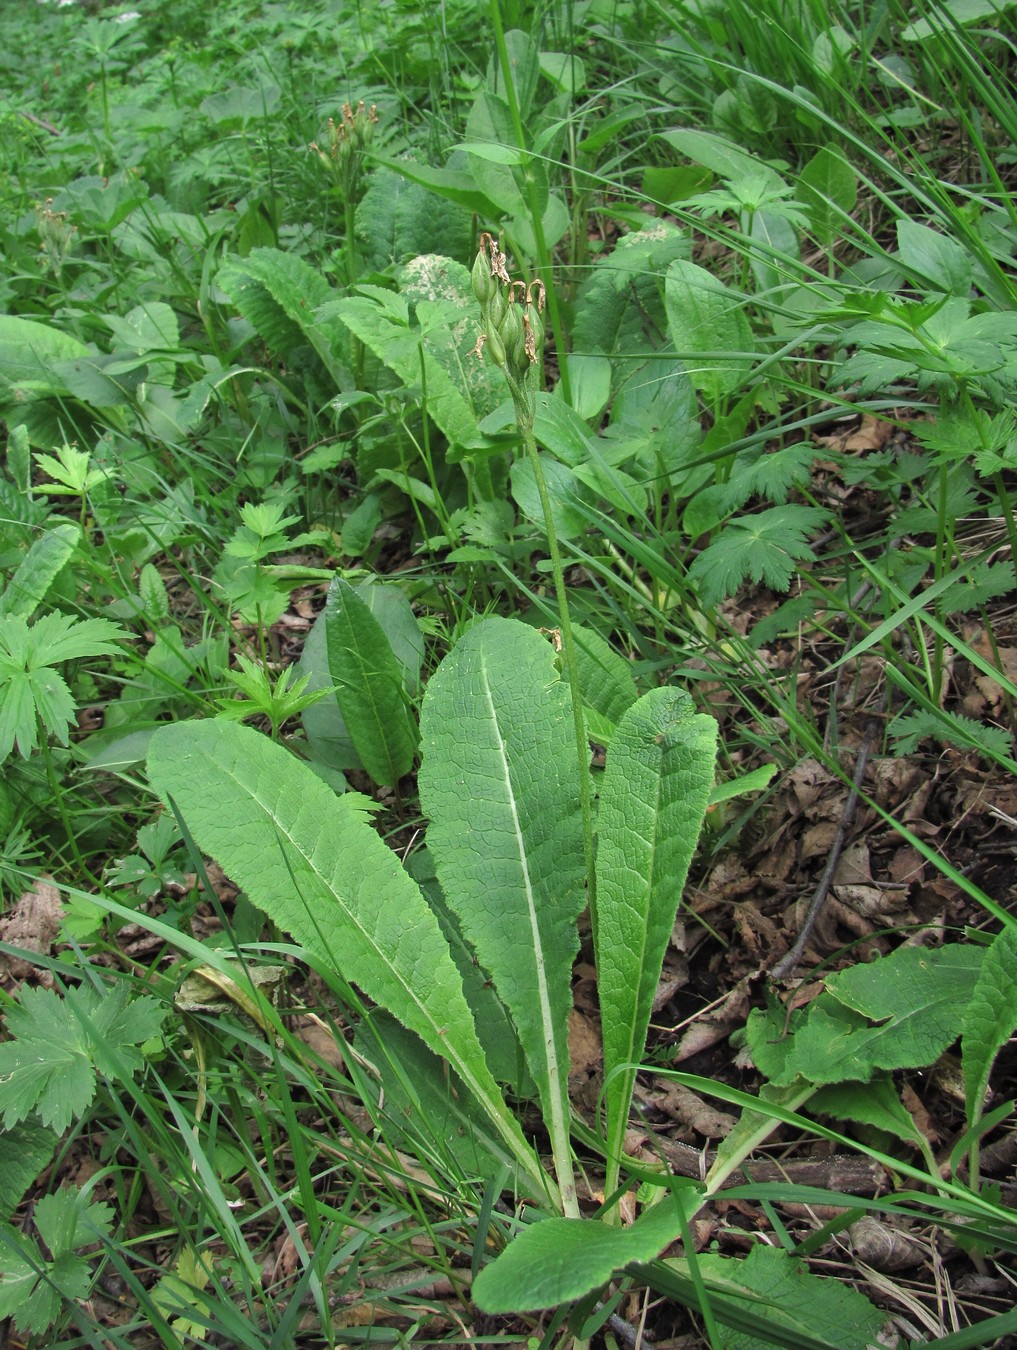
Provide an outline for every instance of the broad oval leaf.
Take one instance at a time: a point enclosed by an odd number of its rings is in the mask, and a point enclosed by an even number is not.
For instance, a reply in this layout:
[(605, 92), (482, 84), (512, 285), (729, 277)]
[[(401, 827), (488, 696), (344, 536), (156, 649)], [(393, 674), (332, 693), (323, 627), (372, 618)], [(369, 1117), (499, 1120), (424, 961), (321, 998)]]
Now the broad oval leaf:
[(476, 1306), (491, 1314), (560, 1306), (599, 1288), (609, 1280), (613, 1272), (633, 1262), (649, 1262), (682, 1231), (683, 1220), (693, 1213), (700, 1199), (700, 1184), (673, 1177), (671, 1194), (649, 1209), (627, 1228), (590, 1219), (551, 1218), (524, 1229), (495, 1261), (481, 1272), (472, 1286)]
[(677, 354), (692, 381), (712, 407), (719, 405), (735, 391), (745, 378), (752, 365), (754, 346), (751, 330), (740, 297), (715, 276), (692, 262), (676, 259), (669, 266), (665, 282), (665, 304), (670, 334)]
[(488, 1069), (447, 943), (420, 890), (369, 824), (365, 799), (352, 793), (339, 797), (281, 747), (246, 726), (214, 720), (163, 727), (154, 735), (148, 761), (150, 780), (163, 799), (176, 805), (201, 849), (213, 857), (258, 906), (314, 956), (338, 970), (389, 1011), (448, 1062), (485, 1109), (500, 1136), (527, 1173), (536, 1196), (547, 1197), (554, 1189), (507, 1108)]

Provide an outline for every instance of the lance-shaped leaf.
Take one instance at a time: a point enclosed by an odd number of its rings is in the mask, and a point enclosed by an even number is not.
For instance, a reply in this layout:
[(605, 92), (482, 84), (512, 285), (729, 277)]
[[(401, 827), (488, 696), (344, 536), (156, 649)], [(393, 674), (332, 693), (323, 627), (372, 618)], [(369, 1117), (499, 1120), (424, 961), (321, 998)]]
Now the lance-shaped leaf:
[(344, 579), (336, 575), (330, 586), (325, 608), (325, 632), (329, 671), (336, 688), (336, 700), (363, 768), (377, 784), (395, 786), (411, 767), (416, 747), (416, 729), (404, 686), (404, 673), (385, 632), (368, 605)]
[(651, 1010), (667, 942), (703, 820), (713, 779), (717, 728), (714, 719), (695, 713), (691, 698), (680, 690), (664, 688), (648, 692), (625, 712), (610, 745), (598, 811), (596, 958), (602, 1020), (608, 1124), (608, 1158), (618, 1167), (635, 1073), (633, 1066), (642, 1056)]
[(418, 1035), (432, 1051), (446, 1059), (486, 1111), (505, 1146), (526, 1172), (537, 1196), (544, 1198), (554, 1190), (508, 1109), (487, 1066), (463, 992), (461, 979), (436, 919), (416, 885), (370, 825), (366, 800), (354, 793), (338, 797), (307, 767), (253, 729), (227, 722), (207, 721), (163, 727), (154, 735), (148, 761), (150, 781), (163, 798), (174, 803), (197, 841), (277, 924), (292, 934), (308, 953), (336, 969)]
[(967, 1118), (970, 1125), (981, 1119), (985, 1094), (996, 1053), (1009, 1039), (1017, 1023), (1017, 930), (1010, 926), (999, 933), (986, 953), (970, 1000), (962, 1008), (962, 1061), (966, 1093)]
[(538, 1088), (560, 1169), (567, 1146), (567, 1017), (571, 1005), (570, 972), (578, 946), (576, 920), (585, 903), (578, 775), (570, 698), (555, 666), (554, 649), (533, 629), (512, 620), (489, 618), (473, 626), (432, 676), (424, 695), (421, 722), (423, 760), (419, 776), (420, 800), (429, 819), (428, 842), (445, 896), (513, 1019)]

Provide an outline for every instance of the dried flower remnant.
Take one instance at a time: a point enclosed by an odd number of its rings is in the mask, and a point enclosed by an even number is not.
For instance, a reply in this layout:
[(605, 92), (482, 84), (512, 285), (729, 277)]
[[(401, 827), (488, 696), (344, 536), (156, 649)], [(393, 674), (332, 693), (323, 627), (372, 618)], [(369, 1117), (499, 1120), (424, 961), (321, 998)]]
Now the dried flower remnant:
[(53, 211), (52, 206), (53, 198), (47, 198), (43, 205), (37, 204), (35, 209), (40, 243), (40, 265), (59, 279), (64, 262), (72, 246), (77, 227), (68, 223), (68, 213), (64, 211)]
[(504, 371), (519, 415), (531, 418), (544, 347), (545, 331), (542, 317), (546, 299), (544, 283), (539, 280), (527, 284), (520, 280), (510, 280), (505, 255), (492, 235), (484, 231), (480, 238), (479, 250), (471, 274), (472, 287), (482, 311), (484, 326), (473, 353), (481, 359), (485, 350)]
[(325, 146), (313, 141), (309, 146), (333, 175), (339, 188), (347, 195), (355, 195), (364, 155), (373, 140), (374, 128), (379, 120), (375, 104), (368, 109), (362, 99), (355, 109), (348, 103), (342, 104), (338, 121), (330, 117), (326, 125)]

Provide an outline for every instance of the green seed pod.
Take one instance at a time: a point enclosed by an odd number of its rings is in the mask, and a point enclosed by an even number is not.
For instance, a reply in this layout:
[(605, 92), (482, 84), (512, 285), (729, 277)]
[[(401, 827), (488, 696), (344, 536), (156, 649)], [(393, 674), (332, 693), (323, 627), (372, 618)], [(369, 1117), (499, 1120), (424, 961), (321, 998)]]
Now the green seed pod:
[(500, 367), (504, 367), (506, 363), (506, 349), (502, 338), (498, 331), (492, 324), (487, 327), (487, 349), (495, 363)]
[(486, 316), (490, 327), (500, 329), (508, 308), (508, 300), (505, 290), (495, 282), (495, 292), (486, 309)]
[(519, 307), (514, 303), (509, 303), (499, 330), (505, 346), (507, 362), (511, 371), (518, 377), (524, 374), (529, 362), (525, 347), (525, 331)]
[(481, 248), (477, 255), (471, 274), (472, 287), (478, 303), (486, 309), (498, 291), (498, 286), (492, 274), (489, 258), (485, 249)]

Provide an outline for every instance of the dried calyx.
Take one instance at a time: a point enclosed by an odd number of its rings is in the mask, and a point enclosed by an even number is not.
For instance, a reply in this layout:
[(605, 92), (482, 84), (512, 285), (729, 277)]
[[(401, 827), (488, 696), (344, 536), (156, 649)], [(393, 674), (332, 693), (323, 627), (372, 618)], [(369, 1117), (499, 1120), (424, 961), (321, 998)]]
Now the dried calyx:
[(520, 280), (512, 281), (507, 270), (505, 256), (494, 238), (486, 232), (480, 236), (480, 246), (471, 274), (474, 293), (481, 307), (484, 325), (474, 352), (480, 357), (486, 347), (496, 364), (503, 368), (515, 395), (517, 386), (523, 387), (532, 370), (540, 367), (544, 343), (544, 324), (542, 318), (545, 302), (544, 282), (538, 280), (527, 284)]

